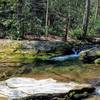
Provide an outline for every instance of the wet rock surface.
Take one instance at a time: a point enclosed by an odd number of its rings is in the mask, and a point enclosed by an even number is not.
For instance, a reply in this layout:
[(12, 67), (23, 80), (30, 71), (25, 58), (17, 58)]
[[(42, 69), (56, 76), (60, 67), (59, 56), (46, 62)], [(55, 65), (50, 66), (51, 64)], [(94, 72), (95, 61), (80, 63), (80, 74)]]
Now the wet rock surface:
[(100, 58), (98, 58), (94, 61), (95, 63), (96, 64), (100, 64)]
[(93, 84), (91, 85), (95, 87), (95, 94), (100, 96), (100, 78), (94, 78), (96, 79), (92, 79), (90, 82), (90, 84)]
[(100, 58), (100, 47), (96, 48), (98, 47), (96, 47), (86, 50), (82, 51), (80, 54), (80, 60), (81, 60), (86, 63), (99, 63), (99, 60), (96, 60)]
[[(10, 100), (59, 100), (62, 98), (65, 100), (69, 98), (72, 100), (78, 100), (79, 98), (83, 98), (87, 97), (92, 93), (94, 92), (94, 88), (91, 85), (87, 84), (79, 84), (72, 82), (68, 83), (58, 82), (56, 80), (50, 79), (37, 80), (29, 78), (21, 78), (15, 77), (17, 78), (12, 78), (5, 81), (0, 82), (0, 97), (4, 97)], [(58, 99), (59, 97), (60, 99)]]

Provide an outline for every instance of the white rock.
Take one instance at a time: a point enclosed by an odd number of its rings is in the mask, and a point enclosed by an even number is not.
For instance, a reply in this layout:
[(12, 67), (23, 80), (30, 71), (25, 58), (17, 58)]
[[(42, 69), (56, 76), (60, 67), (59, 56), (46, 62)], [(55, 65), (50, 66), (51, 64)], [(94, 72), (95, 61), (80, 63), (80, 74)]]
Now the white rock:
[(68, 83), (58, 82), (57, 81), (52, 79), (48, 79), (38, 80), (30, 78), (23, 78), (15, 77), (17, 78), (12, 78), (7, 80), (0, 83), (0, 94), (5, 97), (6, 97), (10, 100), (12, 100), (14, 98), (18, 98), (30, 96), (36, 94), (42, 94), (40, 93), (44, 94), (42, 93), (46, 94), (61, 93), (66, 93), (70, 91), (71, 90), (76, 89), (78, 89), (76, 88), (81, 89), (85, 87), (90, 87), (90, 85), (84, 84), (79, 84), (72, 82)]

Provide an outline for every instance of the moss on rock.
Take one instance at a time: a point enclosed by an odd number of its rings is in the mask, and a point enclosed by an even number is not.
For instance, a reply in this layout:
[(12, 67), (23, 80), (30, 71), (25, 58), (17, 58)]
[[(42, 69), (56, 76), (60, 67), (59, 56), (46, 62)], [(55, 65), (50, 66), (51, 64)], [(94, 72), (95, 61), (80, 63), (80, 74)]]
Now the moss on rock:
[(100, 58), (96, 59), (95, 62), (94, 60), (95, 64), (100, 64)]
[(48, 58), (52, 56), (56, 56), (62, 54), (68, 47), (70, 50), (71, 46), (62, 42), (58, 42), (46, 41), (19, 41), (13, 40), (15, 41), (10, 40), (6, 40), (1, 42), (0, 41), (0, 45), (2, 45), (0, 49), (0, 62), (3, 63), (1, 62), (18, 63), (31, 63), (37, 60), (37, 59), (42, 60), (48, 59)]
[(100, 48), (91, 48), (93, 49), (89, 49), (81, 52), (80, 55), (80, 60), (87, 63), (93, 63), (96, 59), (100, 58)]

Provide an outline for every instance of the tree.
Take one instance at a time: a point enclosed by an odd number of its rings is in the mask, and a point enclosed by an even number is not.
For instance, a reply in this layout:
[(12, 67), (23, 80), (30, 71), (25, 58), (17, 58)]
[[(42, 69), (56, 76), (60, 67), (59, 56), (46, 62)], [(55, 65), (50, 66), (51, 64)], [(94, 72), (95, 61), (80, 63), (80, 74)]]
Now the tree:
[(65, 37), (64, 41), (67, 41), (68, 35), (69, 29), (70, 31), (70, 27), (71, 21), (70, 23), (71, 19), (71, 11), (70, 13), (71, 9), (71, 2), (69, 0), (68, 7), (68, 13), (66, 17), (66, 28), (65, 33)]
[(23, 12), (24, 0), (19, 0), (17, 1), (16, 14), (17, 19), (18, 27), (17, 25), (18, 29), (19, 30), (17, 30), (20, 35), (21, 38), (23, 38), (24, 29), (23, 20), (24, 19), (23, 16)]
[(36, 0), (31, 0), (31, 30), (32, 34), (34, 31), (35, 23), (36, 11), (37, 7), (36, 9)]
[(96, 20), (97, 16), (100, 16), (100, 0), (95, 0), (97, 1), (96, 4), (96, 13), (95, 18)]
[[(87, 0), (84, 2), (85, 0), (0, 0), (0, 24), (4, 25), (6, 28), (5, 33), (8, 33), (5, 35), (12, 37), (10, 36), (15, 36), (15, 38), (17, 33), (17, 37), (20, 37), (20, 35), (23, 39), (23, 33), (27, 33), (40, 35), (45, 34), (46, 36), (49, 34), (64, 36), (66, 41), (68, 36), (70, 35), (73, 36), (78, 36), (81, 32), (83, 36), (86, 37), (87, 32), (87, 28), (88, 30), (93, 32), (93, 28), (94, 30), (93, 25), (90, 23), (94, 22), (94, 27), (96, 27), (97, 23), (99, 19), (100, 11), (100, 0), (91, 0)], [(90, 6), (90, 1), (91, 1), (91, 9)], [(83, 15), (83, 11), (84, 13), (84, 18)], [(83, 24), (83, 29), (80, 27), (82, 27)], [(95, 17), (95, 22), (94, 20)], [(96, 6), (95, 4), (96, 2)], [(85, 6), (85, 10), (84, 8)], [(91, 31), (90, 29), (91, 27)], [(83, 30), (83, 33), (82, 31)]]
[(49, 11), (48, 13), (49, 7), (49, 0), (47, 0), (46, 5), (46, 17), (45, 26), (45, 31), (46, 29), (45, 33), (47, 37), (48, 34), (48, 15)]
[(83, 20), (83, 36), (84, 40), (87, 34), (88, 25), (89, 21), (90, 11), (90, 0), (86, 0), (85, 10)]

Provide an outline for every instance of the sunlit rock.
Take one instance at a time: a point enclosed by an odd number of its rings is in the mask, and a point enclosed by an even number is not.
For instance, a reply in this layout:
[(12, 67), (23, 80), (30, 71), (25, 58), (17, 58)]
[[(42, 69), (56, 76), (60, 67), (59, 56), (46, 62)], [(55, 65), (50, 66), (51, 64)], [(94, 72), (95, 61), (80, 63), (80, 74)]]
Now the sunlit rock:
[[(21, 78), (15, 77), (17, 78), (12, 78), (5, 81), (2, 81), (0, 84), (0, 97), (4, 97), (9, 99), (10, 100), (21, 98), (23, 98), (33, 96), (33, 99), (37, 94), (37, 98), (39, 94), (42, 94), (42, 96), (44, 95), (46, 96), (50, 94), (52, 95), (69, 93), (70, 92), (73, 90), (79, 91), (78, 90), (85, 92), (88, 92), (92, 90), (93, 88), (92, 89), (91, 85), (87, 84), (79, 84), (72, 82), (68, 83), (58, 82), (57, 81), (52, 79), (48, 79), (38, 80), (30, 78)], [(35, 100), (34, 98), (33, 100)]]

